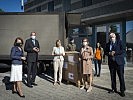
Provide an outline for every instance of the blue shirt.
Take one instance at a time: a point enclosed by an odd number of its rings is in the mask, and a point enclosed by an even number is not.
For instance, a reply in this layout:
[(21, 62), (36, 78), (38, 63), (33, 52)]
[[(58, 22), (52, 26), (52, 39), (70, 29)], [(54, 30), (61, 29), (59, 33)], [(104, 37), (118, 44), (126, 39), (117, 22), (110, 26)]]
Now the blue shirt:
[(12, 64), (16, 64), (21, 65), (22, 63), (21, 57), (23, 56), (23, 51), (21, 50), (16, 46), (14, 46), (13, 48), (12, 46), (10, 57), (11, 55), (12, 63)]

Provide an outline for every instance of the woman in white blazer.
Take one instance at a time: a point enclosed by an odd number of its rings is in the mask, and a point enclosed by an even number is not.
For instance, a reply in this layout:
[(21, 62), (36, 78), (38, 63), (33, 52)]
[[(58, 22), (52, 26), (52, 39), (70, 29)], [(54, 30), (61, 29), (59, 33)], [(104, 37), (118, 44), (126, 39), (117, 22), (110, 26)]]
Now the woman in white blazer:
[(59, 77), (58, 82), (59, 80), (59, 85), (61, 85), (62, 77), (62, 70), (64, 61), (64, 57), (62, 57), (66, 55), (65, 54), (64, 47), (61, 46), (61, 41), (59, 40), (56, 41), (56, 45), (57, 46), (53, 47), (52, 55), (54, 55), (54, 60), (53, 58), (54, 64), (54, 85), (56, 85), (57, 81), (57, 74), (59, 69)]

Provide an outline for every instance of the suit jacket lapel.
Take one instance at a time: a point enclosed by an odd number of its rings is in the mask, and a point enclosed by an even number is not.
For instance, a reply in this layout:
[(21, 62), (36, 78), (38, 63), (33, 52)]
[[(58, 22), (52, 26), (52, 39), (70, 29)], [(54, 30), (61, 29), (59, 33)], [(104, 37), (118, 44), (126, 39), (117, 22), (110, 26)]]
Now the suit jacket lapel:
[(37, 48), (37, 40), (35, 40), (35, 45)]
[(33, 47), (34, 47), (34, 44), (31, 38), (30, 41)]

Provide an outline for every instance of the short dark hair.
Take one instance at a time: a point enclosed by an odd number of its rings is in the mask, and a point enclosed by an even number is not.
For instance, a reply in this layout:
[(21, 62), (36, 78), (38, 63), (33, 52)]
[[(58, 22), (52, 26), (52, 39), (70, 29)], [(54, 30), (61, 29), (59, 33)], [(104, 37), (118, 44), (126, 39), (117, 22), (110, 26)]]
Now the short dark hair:
[(17, 37), (14, 42), (14, 46), (16, 46), (17, 40), (21, 40), (21, 41), (23, 45), (23, 39), (21, 37)]
[(74, 40), (74, 38), (70, 38), (70, 41)]
[(31, 32), (30, 36), (33, 34), (31, 33), (35, 33), (36, 36), (36, 32)]
[(88, 43), (89, 42), (87, 38), (85, 38), (81, 41), (83, 42), (85, 39)]

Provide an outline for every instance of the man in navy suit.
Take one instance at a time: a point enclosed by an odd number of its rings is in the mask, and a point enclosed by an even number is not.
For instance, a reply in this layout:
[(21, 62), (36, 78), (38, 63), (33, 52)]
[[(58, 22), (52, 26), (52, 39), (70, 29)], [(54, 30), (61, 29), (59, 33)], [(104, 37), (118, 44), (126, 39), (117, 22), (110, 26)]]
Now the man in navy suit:
[(112, 91), (110, 91), (110, 93), (114, 93), (115, 91), (117, 94), (116, 79), (116, 71), (117, 73), (119, 78), (120, 84), (120, 94), (123, 98), (125, 96), (125, 92), (126, 88), (125, 88), (124, 73), (124, 66), (125, 62), (124, 57), (124, 51), (123, 47), (122, 42), (120, 39), (116, 39), (116, 34), (114, 33), (110, 33), (109, 38), (110, 36), (110, 41), (106, 44), (105, 53), (108, 57), (108, 62), (110, 73), (111, 79), (111, 83)]
[(40, 50), (39, 42), (36, 40), (36, 33), (35, 32), (31, 32), (30, 38), (26, 40), (24, 48), (24, 51), (27, 52), (27, 62), (28, 66), (27, 77), (27, 86), (31, 88), (34, 87), (32, 85), (36, 86), (37, 84), (36, 85), (35, 80), (37, 72), (37, 65), (38, 57), (38, 53)]

